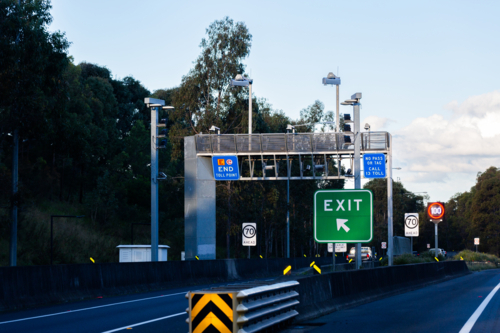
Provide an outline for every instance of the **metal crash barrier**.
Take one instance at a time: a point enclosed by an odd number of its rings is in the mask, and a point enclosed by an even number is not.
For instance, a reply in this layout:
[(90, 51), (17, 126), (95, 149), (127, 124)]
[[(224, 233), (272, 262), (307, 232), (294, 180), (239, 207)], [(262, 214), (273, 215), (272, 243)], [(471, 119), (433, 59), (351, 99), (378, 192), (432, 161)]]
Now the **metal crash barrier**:
[(189, 292), (185, 295), (190, 305), (186, 310), (188, 317), (186, 321), (189, 325), (189, 333), (196, 333), (207, 332), (242, 333), (258, 332), (271, 327), (288, 323), (299, 313), (294, 309), (299, 303), (298, 299), (299, 293), (294, 289), (300, 284), (296, 281), (291, 281), (274, 284), (269, 284), (259, 281), (246, 284), (241, 284), (218, 287), (207, 290)]

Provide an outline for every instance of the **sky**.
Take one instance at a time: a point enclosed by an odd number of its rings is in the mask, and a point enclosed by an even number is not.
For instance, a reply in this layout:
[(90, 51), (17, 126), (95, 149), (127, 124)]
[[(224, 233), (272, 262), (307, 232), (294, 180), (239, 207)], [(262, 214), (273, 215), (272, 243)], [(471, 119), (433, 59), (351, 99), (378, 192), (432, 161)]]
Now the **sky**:
[[(478, 173), (500, 165), (500, 47), (497, 41), (500, 30), (500, 1), (292, 1), (244, 1), (84, 0), (52, 0), (53, 21), (49, 30), (65, 32), (70, 43), (69, 53), (77, 64), (84, 61), (107, 67), (118, 80), (131, 75), (151, 91), (178, 86), (200, 53), (199, 45), (210, 23), (228, 16), (236, 22), (244, 22), (253, 36), (250, 55), (243, 61), (253, 81), (254, 96), (266, 98), (273, 107), (294, 119), (299, 119), (300, 110), (319, 100), (325, 104), (326, 110), (336, 110), (335, 87), (321, 85), (321, 79), (331, 71), (341, 77), (340, 96), (341, 102), (357, 92), (362, 92), (361, 119), (371, 124), (371, 130), (389, 131), (393, 137), (393, 166), (402, 168), (393, 172), (393, 180), (402, 182), (407, 189), (414, 192), (427, 192), (431, 201), (448, 201), (454, 194), (469, 191), (474, 184)], [(341, 112), (348, 113), (353, 107), (341, 106)]]

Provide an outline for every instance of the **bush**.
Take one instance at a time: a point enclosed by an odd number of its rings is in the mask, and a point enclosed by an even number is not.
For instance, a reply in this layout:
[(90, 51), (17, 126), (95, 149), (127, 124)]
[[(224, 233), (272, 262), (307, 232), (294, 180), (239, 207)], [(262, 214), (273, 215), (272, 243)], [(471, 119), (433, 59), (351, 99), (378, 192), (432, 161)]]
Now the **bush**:
[[(426, 259), (430, 259), (430, 261), (426, 261), (426, 262), (435, 261), (435, 256), (434, 252), (427, 251), (420, 253), (420, 257)], [(439, 261), (443, 261), (447, 259), (442, 255), (440, 253), (437, 258)]]
[(469, 250), (465, 250), (460, 252), (456, 255), (454, 257), (455, 260), (462, 260), (462, 259), (469, 262), (489, 262), (494, 263), (497, 267), (500, 262), (500, 258), (496, 257), (495, 255), (482, 253), (477, 253)]
[(413, 264), (418, 263), (432, 262), (435, 261), (433, 258), (425, 257), (416, 257), (411, 254), (403, 254), (394, 258), (394, 264), (397, 265)]
[[(414, 264), (418, 263), (435, 262), (435, 261), (434, 257), (426, 256), (428, 257), (421, 257), (423, 256), (416, 257), (412, 255), (414, 254), (401, 254), (403, 255), (395, 256), (394, 259), (394, 265), (399, 265)], [(384, 257), (381, 261), (380, 264), (382, 266), (388, 266), (388, 257)]]

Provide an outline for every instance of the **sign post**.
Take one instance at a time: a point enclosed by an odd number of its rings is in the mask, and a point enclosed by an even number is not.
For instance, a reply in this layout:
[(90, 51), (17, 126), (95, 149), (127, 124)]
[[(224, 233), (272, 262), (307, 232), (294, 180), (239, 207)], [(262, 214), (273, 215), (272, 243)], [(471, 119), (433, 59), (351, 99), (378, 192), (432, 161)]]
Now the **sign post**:
[(410, 237), (411, 239), (411, 250), (413, 254), (413, 237), (418, 237), (419, 235), (419, 217), (418, 213), (405, 213), (405, 237)]
[(364, 189), (354, 189), (352, 190), (317, 190), (314, 196), (314, 237), (317, 243), (367, 243), (371, 241), (373, 237), (373, 196), (371, 191)]
[(440, 202), (435, 202), (431, 203), (428, 203), (427, 212), (427, 214), (431, 222), (435, 223), (435, 252), (436, 258), (438, 255), (438, 223), (443, 221), (445, 210), (444, 203)]
[(336, 254), (334, 250), (334, 248), (336, 244), (332, 243), (328, 243), (328, 252), (332, 252), (332, 262), (333, 260), (332, 267), (332, 271), (335, 272), (335, 266), (336, 262), (335, 258)]
[(478, 245), (480, 245), (480, 238), (474, 238), (474, 244), (476, 248), (476, 254), (478, 251)]
[(243, 223), (242, 226), (242, 245), (244, 246), (248, 246), (248, 259), (250, 259), (250, 246), (256, 246), (257, 239), (256, 230), (256, 223)]

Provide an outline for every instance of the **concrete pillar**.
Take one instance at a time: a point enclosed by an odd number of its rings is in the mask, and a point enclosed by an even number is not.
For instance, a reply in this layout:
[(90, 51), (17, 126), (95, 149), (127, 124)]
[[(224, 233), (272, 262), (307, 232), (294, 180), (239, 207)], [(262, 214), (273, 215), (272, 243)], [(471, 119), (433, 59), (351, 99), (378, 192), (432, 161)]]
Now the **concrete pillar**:
[(196, 153), (195, 136), (184, 137), (184, 144), (185, 164), (184, 168), (185, 174), (185, 205), (184, 209), (185, 223), (185, 254), (186, 260), (194, 259), (197, 255), (200, 260), (205, 259), (216, 259), (216, 196), (215, 183), (212, 166), (212, 162), (210, 157), (197, 157)]

